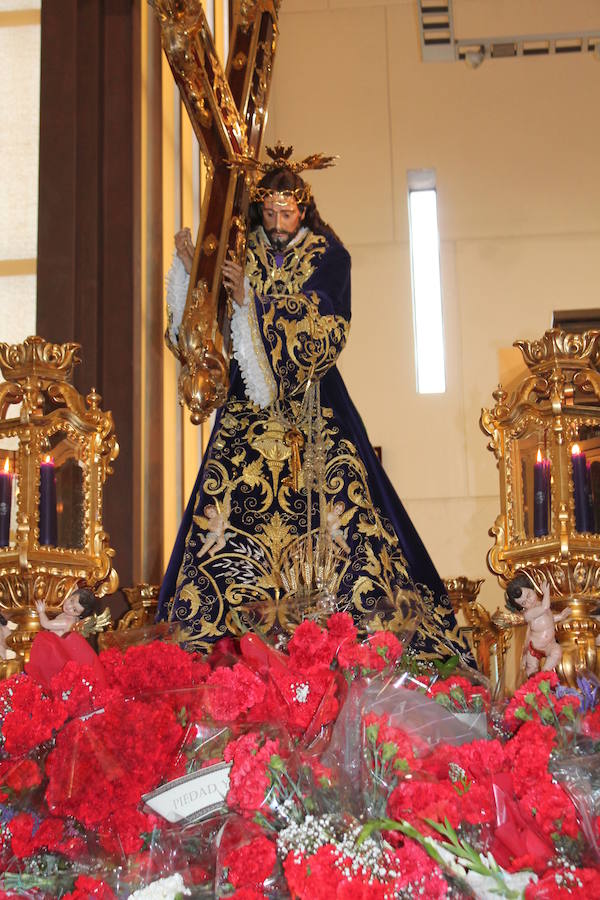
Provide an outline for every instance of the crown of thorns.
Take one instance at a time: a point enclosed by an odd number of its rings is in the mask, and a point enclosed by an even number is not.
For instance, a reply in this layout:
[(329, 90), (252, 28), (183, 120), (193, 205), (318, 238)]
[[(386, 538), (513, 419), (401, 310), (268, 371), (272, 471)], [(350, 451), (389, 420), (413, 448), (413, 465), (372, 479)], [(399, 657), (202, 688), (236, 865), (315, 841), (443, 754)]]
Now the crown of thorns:
[[(305, 170), (317, 170), (334, 166), (337, 157), (314, 154), (295, 162), (291, 158), (293, 146), (285, 147), (280, 141), (273, 147), (266, 147), (266, 154), (270, 159), (262, 162), (253, 158), (240, 155), (236, 157), (234, 164), (249, 171), (263, 176), (271, 172), (286, 170), (296, 175)], [(256, 202), (262, 202), (276, 195), (283, 200), (294, 200), (298, 203), (307, 204), (312, 196), (311, 186), (305, 183), (302, 187), (291, 190), (279, 190), (253, 185), (250, 190), (250, 200)]]
[(309, 203), (312, 197), (312, 193), (310, 185), (305, 183), (303, 187), (292, 190), (277, 190), (272, 188), (253, 186), (250, 190), (250, 198), (252, 202), (261, 203), (269, 199), (275, 199), (282, 204), (292, 200), (299, 204), (305, 205)]

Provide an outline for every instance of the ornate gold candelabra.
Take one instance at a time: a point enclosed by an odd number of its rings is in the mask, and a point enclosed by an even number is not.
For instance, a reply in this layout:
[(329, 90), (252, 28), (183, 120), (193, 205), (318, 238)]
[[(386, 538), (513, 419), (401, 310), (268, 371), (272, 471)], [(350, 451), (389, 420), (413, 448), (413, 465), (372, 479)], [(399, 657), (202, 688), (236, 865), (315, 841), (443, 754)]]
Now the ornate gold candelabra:
[(113, 552), (102, 523), (103, 486), (118, 452), (111, 413), (100, 410), (101, 398), (93, 389), (84, 399), (69, 382), (73, 366), (79, 361), (79, 344), (51, 344), (36, 335), (17, 345), (0, 344), (0, 369), (5, 380), (0, 386), (0, 610), (20, 627), (8, 639), (23, 661), (27, 659), (30, 643), (39, 626), (33, 604), (42, 598), (51, 612), (59, 609), (64, 599), (78, 582), (87, 582), (100, 595), (114, 591), (118, 586), (118, 575), (112, 565)]
[(444, 580), (444, 584), (459, 626), (466, 632), (476, 656), (479, 668), (484, 674), (489, 675), (489, 658), (485, 666), (486, 658), (480, 658), (478, 650), (480, 642), (480, 627), (483, 611), (481, 605), (476, 601), (484, 579), (472, 580), (465, 576), (452, 577)]
[(498, 610), (493, 615), (478, 600), (479, 592), (484, 579), (473, 580), (463, 576), (445, 579), (444, 583), (459, 625), (470, 640), (479, 671), (489, 678), (494, 686), (501, 680), (509, 691), (513, 691), (517, 686), (518, 671), (513, 672), (512, 657), (516, 652), (520, 651), (519, 642), (514, 640), (514, 626), (511, 620)]
[(140, 628), (153, 625), (158, 607), (158, 598), (160, 586), (144, 583), (131, 588), (122, 588), (131, 609), (117, 622), (117, 631)]
[(493, 395), (496, 405), (482, 411), (480, 426), (491, 439), (488, 445), (499, 463), (501, 512), (490, 532), (496, 539), (488, 554), (488, 566), (504, 585), (519, 572), (525, 570), (538, 585), (546, 578), (550, 585), (553, 611), (558, 612), (570, 605), (571, 615), (555, 629), (564, 651), (559, 673), (571, 684), (582, 667), (598, 671), (596, 641), (600, 632), (600, 623), (595, 617), (600, 597), (600, 331), (571, 334), (552, 328), (539, 341), (517, 341), (529, 371), (511, 396), (500, 385)]

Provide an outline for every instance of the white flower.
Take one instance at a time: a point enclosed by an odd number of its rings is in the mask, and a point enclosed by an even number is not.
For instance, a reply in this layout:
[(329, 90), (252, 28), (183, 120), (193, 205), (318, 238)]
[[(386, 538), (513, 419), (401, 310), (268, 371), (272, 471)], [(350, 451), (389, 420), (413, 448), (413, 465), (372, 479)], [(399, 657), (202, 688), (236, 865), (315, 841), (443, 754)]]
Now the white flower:
[(358, 847), (357, 842), (362, 829), (361, 823), (356, 823), (344, 829), (340, 835), (336, 816), (326, 815), (318, 817), (308, 814), (302, 823), (292, 823), (279, 833), (277, 843), (280, 854), (284, 857), (290, 853), (311, 856), (321, 847), (327, 844), (332, 844), (332, 853), (338, 858), (333, 862), (343, 873), (348, 880), (360, 872), (365, 876), (368, 872), (372, 879), (377, 879), (379, 873), (389, 874), (389, 861), (383, 850), (373, 838), (368, 838)]
[[(473, 889), (476, 896), (482, 900), (498, 900), (499, 892), (497, 884), (489, 877), (473, 872), (469, 872), (466, 877), (466, 881)], [(537, 882), (537, 875), (530, 871), (525, 871), (513, 873), (502, 871), (502, 878), (508, 889), (517, 893), (523, 895), (528, 884)]]
[(128, 900), (175, 900), (176, 896), (187, 895), (191, 893), (190, 889), (186, 888), (181, 874), (174, 875), (160, 879), (130, 894)]
[(530, 871), (525, 871), (510, 873), (498, 867), (491, 853), (486, 856), (480, 855), (481, 862), (490, 871), (489, 875), (476, 872), (462, 865), (454, 854), (442, 847), (437, 840), (428, 837), (424, 839), (435, 848), (448, 867), (452, 872), (465, 880), (472, 889), (478, 900), (496, 900), (500, 896), (508, 896), (499, 889), (499, 884), (492, 874), (494, 870), (501, 875), (502, 879), (508, 890), (523, 895), (528, 884), (537, 882), (537, 875)]
[(302, 704), (307, 702), (308, 697), (310, 690), (309, 683), (300, 683), (295, 685), (295, 697), (298, 702)]

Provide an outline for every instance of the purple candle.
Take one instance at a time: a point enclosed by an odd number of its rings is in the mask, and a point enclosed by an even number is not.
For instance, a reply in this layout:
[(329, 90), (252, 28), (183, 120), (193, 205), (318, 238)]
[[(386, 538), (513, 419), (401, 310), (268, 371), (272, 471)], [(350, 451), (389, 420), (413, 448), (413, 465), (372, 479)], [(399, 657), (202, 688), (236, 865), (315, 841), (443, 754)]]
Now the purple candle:
[(12, 496), (12, 482), (13, 476), (9, 466), (9, 458), (7, 457), (3, 468), (0, 472), (0, 547), (5, 547), (9, 546)]
[(547, 521), (547, 532), (549, 532), (551, 525), (551, 507), (552, 503), (551, 498), (551, 462), (549, 458), (544, 461), (546, 484), (546, 493), (547, 503), (546, 507)]
[(594, 532), (594, 513), (592, 492), (591, 471), (591, 463), (586, 461), (586, 481), (587, 503), (587, 531)]
[(537, 460), (534, 466), (534, 537), (544, 536), (548, 534), (548, 485), (549, 481), (546, 463), (542, 458), (541, 451), (542, 450), (538, 449), (537, 456)]
[(48, 455), (40, 464), (40, 493), (39, 516), (39, 545), (44, 546), (56, 546), (57, 538), (56, 486), (54, 460)]
[(587, 475), (587, 467), (585, 454), (581, 452), (580, 448), (578, 444), (574, 444), (572, 448), (572, 475), (574, 495), (575, 513), (575, 521), (576, 529), (580, 534), (589, 531), (588, 516), (588, 498)]

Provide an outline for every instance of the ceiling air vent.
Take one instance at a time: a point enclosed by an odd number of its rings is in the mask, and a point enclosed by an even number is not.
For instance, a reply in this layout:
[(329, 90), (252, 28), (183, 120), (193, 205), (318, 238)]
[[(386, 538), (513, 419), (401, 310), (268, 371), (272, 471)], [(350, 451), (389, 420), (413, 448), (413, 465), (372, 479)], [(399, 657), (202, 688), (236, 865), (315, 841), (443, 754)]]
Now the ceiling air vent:
[(597, 30), (568, 33), (521, 35), (495, 37), (455, 38), (452, 1), (442, 2), (438, 0), (417, 0), (422, 57), (424, 62), (464, 61), (474, 69), (487, 59), (503, 59), (530, 56), (540, 57), (559, 54), (593, 53), (600, 61), (600, 26)]

